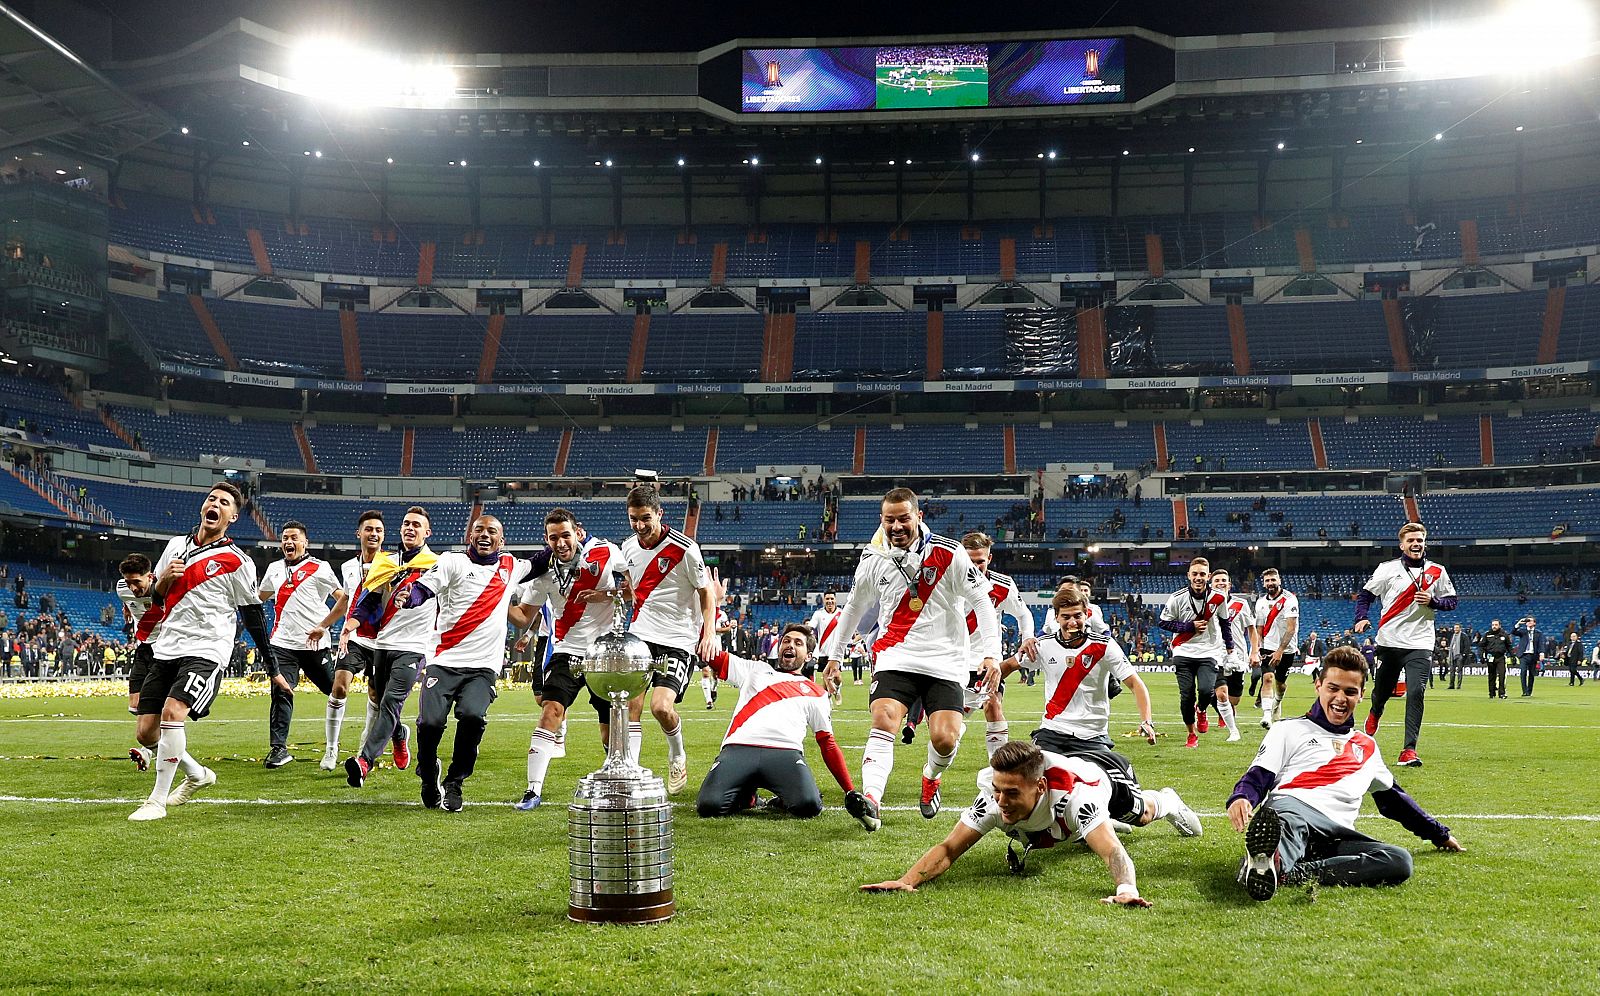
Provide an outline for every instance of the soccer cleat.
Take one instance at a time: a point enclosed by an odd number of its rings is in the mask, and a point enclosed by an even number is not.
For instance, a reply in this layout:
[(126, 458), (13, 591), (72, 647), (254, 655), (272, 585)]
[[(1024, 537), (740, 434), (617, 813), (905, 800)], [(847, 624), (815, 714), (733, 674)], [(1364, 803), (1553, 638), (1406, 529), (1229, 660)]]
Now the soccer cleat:
[(1372, 736), (1376, 734), (1379, 723), (1379, 716), (1375, 713), (1369, 711), (1364, 728), (1367, 735)]
[(1416, 751), (1411, 748), (1405, 748), (1400, 754), (1397, 760), (1397, 765), (1405, 767), (1422, 767), (1422, 762)]
[(129, 758), (135, 765), (139, 772), (146, 772), (153, 757), (153, 750), (143, 747), (129, 748)]
[(676, 794), (684, 789), (688, 780), (687, 757), (683, 756), (670, 760), (667, 785), (669, 794)]
[(915, 738), (915, 726), (907, 725), (902, 728), (901, 739), (904, 744), (911, 744)]
[(1282, 835), (1282, 822), (1275, 809), (1269, 804), (1263, 804), (1256, 811), (1246, 829), (1246, 843), (1247, 853), (1241, 865), (1239, 879), (1252, 899), (1265, 902), (1276, 893), (1279, 882), (1279, 867), (1278, 848)]
[(882, 826), (878, 803), (858, 791), (850, 791), (845, 794), (845, 809), (850, 816), (860, 822), (868, 832), (875, 832)]
[(714, 687), (711, 694), (711, 700), (712, 704), (716, 703), (718, 696), (718, 690)]
[(1272, 720), (1270, 716), (1264, 714), (1261, 719), (1260, 722), (1261, 727), (1265, 730), (1270, 730), (1272, 724)]
[(707, 700), (705, 704), (705, 709), (710, 710), (714, 708), (712, 701)]
[(1229, 742), (1235, 742), (1241, 740), (1241, 735), (1239, 731), (1236, 727), (1229, 727), (1229, 734), (1225, 741)]
[(208, 768), (202, 768), (202, 773), (198, 778), (186, 775), (182, 781), (168, 794), (166, 801), (166, 807), (180, 806), (188, 802), (198, 790), (202, 789), (214, 784), (217, 779), (215, 772)]
[(540, 793), (531, 789), (526, 791), (521, 800), (514, 804), (514, 808), (520, 811), (527, 811), (538, 808), (542, 803), (542, 797)]
[(919, 810), (924, 819), (931, 819), (938, 815), (940, 808), (941, 795), (940, 790), (940, 779), (930, 779), (924, 776), (922, 780), (922, 789)]
[(1197, 814), (1187, 806), (1173, 788), (1168, 787), (1162, 789), (1160, 793), (1167, 804), (1168, 812), (1165, 818), (1177, 831), (1182, 837), (1200, 837), (1203, 832), (1203, 827)]
[(273, 746), (263, 763), (266, 768), (271, 769), (280, 768), (295, 760), (285, 746)]
[(438, 779), (435, 775), (432, 779), (423, 778), (421, 789), (421, 799), (425, 807), (431, 809), (437, 809), (442, 805), (443, 789)]
[(409, 767), (411, 758), (409, 747), (409, 731), (405, 724), (401, 723), (396, 726), (391, 742), (393, 762), (396, 768), (403, 771)]
[(319, 769), (323, 771), (331, 771), (336, 770), (339, 766), (336, 747), (330, 745), (324, 752), (319, 763)]
[(1218, 726), (1224, 729), (1228, 729), (1229, 727), (1226, 719), (1219, 714)]
[(144, 803), (128, 817), (128, 821), (143, 822), (157, 820), (165, 818), (167, 814), (167, 807), (152, 800)]
[(1198, 744), (1198, 736), (1194, 733), (1189, 733), (1183, 748), (1190, 749), (1197, 748)]
[(1203, 711), (1199, 713), (1197, 724), (1197, 729), (1199, 733), (1203, 734), (1208, 732), (1209, 728), (1207, 713)]
[(442, 788), (442, 807), (444, 811), (454, 813), (459, 812), (463, 809), (462, 781), (452, 779), (444, 782)]
[(354, 788), (362, 787), (365, 779), (371, 771), (371, 766), (362, 756), (356, 755), (346, 760), (344, 764), (348, 784)]

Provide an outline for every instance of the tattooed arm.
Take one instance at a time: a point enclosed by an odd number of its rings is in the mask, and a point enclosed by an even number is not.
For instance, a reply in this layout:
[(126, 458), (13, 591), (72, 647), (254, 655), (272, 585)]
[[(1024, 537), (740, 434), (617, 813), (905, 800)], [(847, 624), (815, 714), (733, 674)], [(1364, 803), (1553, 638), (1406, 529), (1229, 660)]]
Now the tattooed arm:
[(1087, 845), (1102, 858), (1117, 887), (1115, 894), (1101, 900), (1105, 903), (1132, 906), (1147, 907), (1153, 905), (1138, 894), (1134, 865), (1116, 836), (1110, 820), (1101, 823), (1084, 838)]

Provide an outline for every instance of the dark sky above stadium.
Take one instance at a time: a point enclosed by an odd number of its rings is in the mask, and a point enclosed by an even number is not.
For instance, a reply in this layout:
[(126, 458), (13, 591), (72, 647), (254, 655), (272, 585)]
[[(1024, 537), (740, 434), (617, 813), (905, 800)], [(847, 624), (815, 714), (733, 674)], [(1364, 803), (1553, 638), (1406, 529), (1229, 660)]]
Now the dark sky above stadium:
[[(1026, 30), (1135, 25), (1179, 35), (1373, 25), (1453, 18), (1488, 5), (1487, 0), (1297, 0), (1179, 3), (1172, 0), (1092, 0), (1076, 3), (1013, 3), (852, 0), (848, 4), (777, 2), (770, 0), (542, 0), (344, 0), (13, 0), (15, 7), (63, 37), (89, 29), (77, 46), (93, 59), (102, 52), (123, 60), (175, 50), (239, 16), (295, 33), (327, 31), (412, 51), (502, 52), (688, 51), (737, 37), (841, 36)], [(109, 30), (95, 30), (98, 18)]]

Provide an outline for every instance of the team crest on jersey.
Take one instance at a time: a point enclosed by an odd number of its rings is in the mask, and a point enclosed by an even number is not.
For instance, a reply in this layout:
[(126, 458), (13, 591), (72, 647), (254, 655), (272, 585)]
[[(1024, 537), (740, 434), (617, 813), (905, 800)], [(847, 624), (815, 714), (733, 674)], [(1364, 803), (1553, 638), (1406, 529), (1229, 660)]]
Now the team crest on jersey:
[(220, 562), (212, 560), (207, 562), (205, 573), (208, 578), (216, 575), (221, 568)]
[(591, 561), (584, 566), (584, 570), (593, 576), (598, 577), (600, 573), (600, 564), (597, 562)]
[(506, 568), (502, 568), (497, 571), (498, 577), (502, 583), (508, 584), (510, 580), (510, 570)]
[(672, 566), (672, 562), (670, 558), (662, 556), (657, 558), (656, 563), (657, 570), (664, 574), (670, 570)]
[(1360, 743), (1353, 740), (1348, 744), (1349, 753), (1354, 757), (1358, 764), (1365, 762), (1365, 753), (1364, 749)]
[(938, 575), (936, 568), (929, 566), (925, 566), (921, 568), (920, 576), (921, 584), (931, 586), (936, 582)]

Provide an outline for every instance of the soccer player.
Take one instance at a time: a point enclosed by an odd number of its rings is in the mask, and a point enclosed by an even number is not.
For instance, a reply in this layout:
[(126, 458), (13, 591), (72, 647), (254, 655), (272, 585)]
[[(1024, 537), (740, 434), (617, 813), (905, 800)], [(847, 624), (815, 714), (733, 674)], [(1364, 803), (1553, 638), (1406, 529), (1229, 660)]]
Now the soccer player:
[(325, 727), (327, 746), (320, 767), (324, 770), (333, 770), (338, 766), (339, 742), (349, 689), (355, 674), (360, 673), (368, 677), (368, 690), (362, 740), (372, 725), (381, 689), (371, 679), (371, 668), (375, 652), (376, 629), (372, 624), (356, 622), (350, 614), (364, 594), (363, 583), (371, 564), (381, 551), (385, 537), (385, 521), (381, 511), (373, 509), (360, 513), (356, 530), (360, 552), (340, 566), (341, 589), (332, 608), (311, 635), (320, 638), (336, 620), (344, 619), (336, 658), (332, 691), (329, 696)]
[[(716, 607), (713, 590), (698, 543), (677, 530), (667, 527), (662, 520), (662, 507), (656, 487), (642, 484), (629, 491), (627, 512), (632, 534), (621, 547), (633, 608), (630, 632), (644, 640), (653, 657), (670, 662), (668, 670), (653, 673), (649, 705), (666, 738), (669, 758), (668, 791), (674, 795), (687, 785), (688, 771), (681, 721), (674, 706), (683, 699), (691, 669), (690, 657), (711, 660), (721, 650), (715, 633)], [(641, 717), (645, 699), (641, 697), (630, 702), (629, 729), (629, 753), (637, 763), (642, 739)]]
[(1376, 635), (1377, 670), (1370, 709), (1365, 726), (1367, 736), (1375, 736), (1387, 701), (1392, 697), (1398, 677), (1403, 673), (1407, 683), (1404, 745), (1396, 764), (1412, 768), (1423, 764), (1416, 750), (1424, 715), (1425, 687), (1431, 668), (1435, 613), (1457, 608), (1457, 592), (1444, 566), (1426, 560), (1426, 529), (1420, 522), (1407, 522), (1398, 532), (1401, 557), (1380, 565), (1357, 594), (1353, 633), (1361, 634), (1371, 626), (1368, 615), (1374, 602), (1381, 603), (1381, 613)]
[[(1277, 568), (1268, 568), (1259, 575), (1263, 593), (1256, 600), (1254, 616), (1258, 626), (1259, 650), (1252, 655), (1253, 660), (1262, 667), (1262, 727), (1269, 730), (1275, 718), (1281, 718), (1282, 698), (1286, 695), (1288, 675), (1300, 664), (1298, 633), (1300, 610), (1297, 596), (1284, 588)], [(1266, 660), (1260, 660), (1263, 654), (1270, 655)]]
[[(570, 708), (585, 685), (585, 678), (574, 670), (589, 653), (595, 640), (610, 630), (615, 620), (614, 594), (622, 585), (621, 576), (626, 569), (618, 546), (595, 536), (580, 540), (576, 519), (568, 509), (554, 508), (545, 517), (545, 536), (550, 555), (547, 567), (523, 583), (516, 594), (520, 604), (510, 610), (510, 618), (519, 630), (527, 628), (540, 608), (548, 602), (553, 618), (553, 652), (543, 674), (541, 715), (530, 742), (527, 765), (527, 790), (515, 807), (526, 812), (542, 804), (542, 789), (551, 760), (557, 755), (558, 736)], [(588, 697), (599, 718), (604, 746), (611, 718), (610, 702), (590, 692)]]
[[(1024, 846), (1020, 855), (1008, 843), (1007, 862), (1013, 873), (1023, 873), (1028, 852), (1080, 839), (1104, 861), (1115, 885), (1115, 894), (1101, 899), (1102, 903), (1143, 907), (1153, 905), (1139, 894), (1133, 862), (1116, 836), (1109, 813), (1112, 780), (1106, 771), (1085, 758), (1054, 755), (1024, 741), (1010, 741), (997, 750), (978, 777), (979, 795), (942, 842), (933, 846), (898, 879), (861, 886), (865, 892), (915, 891), (947, 870), (989, 831), (997, 829)], [(1158, 795), (1151, 802), (1161, 805)]]
[(1171, 596), (1163, 608), (1158, 625), (1173, 634), (1171, 645), (1180, 698), (1180, 711), (1188, 733), (1185, 748), (1196, 748), (1199, 734), (1208, 730), (1206, 711), (1213, 703), (1217, 669), (1225, 654), (1233, 649), (1234, 641), (1224, 610), (1225, 596), (1208, 588), (1210, 569), (1208, 559), (1195, 557), (1187, 569), (1188, 586)]
[[(1067, 574), (1058, 584), (1058, 591), (1070, 585), (1082, 595), (1085, 612), (1085, 631), (1096, 638), (1108, 638), (1111, 631), (1101, 607), (1092, 602), (1092, 584), (1089, 579)], [(1039, 635), (1044, 638), (1056, 634), (1058, 624), (1053, 613), (1047, 612)]]
[(401, 718), (405, 703), (417, 681), (419, 669), (426, 665), (435, 648), (436, 605), (421, 599), (413, 605), (409, 597), (414, 586), (439, 560), (426, 543), (431, 536), (431, 518), (426, 508), (411, 505), (402, 517), (400, 551), (397, 558), (381, 552), (368, 566), (359, 601), (346, 623), (341, 640), (342, 652), (360, 633), (371, 631), (373, 646), (368, 681), (377, 697), (359, 752), (344, 762), (348, 785), (361, 788), (388, 743), (392, 745), (395, 766), (404, 771), (410, 764), (409, 735)]
[(1317, 699), (1306, 716), (1277, 723), (1269, 731), (1252, 766), (1237, 783), (1228, 801), (1227, 814), (1234, 829), (1245, 833), (1247, 853), (1240, 865), (1239, 880), (1254, 900), (1269, 900), (1280, 885), (1308, 882), (1331, 885), (1387, 885), (1403, 883), (1412, 873), (1412, 856), (1406, 849), (1378, 841), (1354, 829), (1363, 796), (1371, 792), (1379, 813), (1443, 850), (1463, 851), (1448, 829), (1427, 814), (1394, 780), (1370, 735), (1354, 731), (1354, 712), (1364, 693), (1368, 675), (1367, 662), (1355, 648), (1341, 647), (1328, 652), (1315, 684)]
[[(814, 612), (808, 624), (816, 639), (817, 647), (823, 647), (828, 644), (843, 614), (843, 610), (837, 606), (837, 594), (831, 590), (824, 593), (822, 606)], [(842, 674), (841, 679), (832, 689), (832, 694), (835, 704), (842, 704)], [(809, 659), (803, 670), (805, 678), (813, 677), (815, 662)], [(854, 684), (861, 684), (858, 676)]]
[(291, 520), (278, 529), (284, 558), (270, 564), (261, 578), (259, 596), (263, 601), (271, 597), (275, 615), (267, 653), (272, 654), (288, 688), (272, 686), (269, 713), (269, 752), (263, 764), (269, 769), (278, 769), (294, 760), (286, 747), (294, 708), (294, 688), (302, 674), (332, 700), (334, 678), (329, 659), (329, 638), (320, 623), (329, 609), (329, 599), (343, 592), (330, 564), (308, 554), (309, 532), (301, 522)]
[[(998, 679), (999, 629), (987, 584), (959, 542), (932, 533), (924, 524), (915, 492), (898, 487), (885, 494), (880, 507), (880, 532), (862, 553), (845, 613), (826, 651), (825, 683), (838, 679), (846, 637), (876, 608), (880, 634), (872, 645), (877, 660), (869, 693), (872, 723), (862, 762), (862, 795), (846, 806), (870, 833), (881, 827), (880, 804), (893, 764), (894, 741), (913, 703), (922, 701), (928, 716), (929, 741), (919, 808), (924, 818), (932, 819), (939, 811), (940, 779), (955, 757), (963, 725), (964, 681), (970, 672), (974, 654), (980, 654), (978, 670), (984, 687), (992, 691)], [(970, 638), (966, 620), (969, 612), (976, 616), (977, 629)]]
[[(725, 608), (728, 603), (728, 597), (725, 592), (721, 598), (716, 614), (716, 624), (715, 629), (719, 645), (725, 650), (735, 628), (732, 619)], [(702, 660), (700, 670), (700, 684), (707, 711), (713, 708), (718, 696), (718, 679), (709, 663)], [(805, 677), (809, 678), (812, 676), (808, 667)]]
[[(226, 534), (243, 506), (243, 494), (230, 482), (218, 482), (205, 495), (196, 532), (171, 538), (157, 562), (163, 566), (152, 596), (161, 601), (166, 611), (152, 649), (153, 657), (140, 693), (138, 739), (146, 747), (155, 747), (155, 784), (149, 799), (129, 816), (132, 821), (162, 820), (170, 807), (185, 804), (197, 791), (215, 783), (217, 776), (187, 753), (186, 720), (204, 718), (214, 700), (233, 648), (236, 616), (241, 618), (261, 656), (273, 686), (289, 690), (270, 653), (264, 615), (257, 596), (255, 565)], [(186, 777), (175, 789), (171, 784), (180, 766)]]
[[(1016, 620), (1020, 637), (1019, 656), (1030, 661), (1035, 658), (1038, 642), (1034, 634), (1034, 621), (1031, 611), (1023, 603), (1016, 583), (1010, 576), (990, 570), (992, 562), (992, 539), (980, 530), (963, 535), (962, 546), (985, 582), (990, 600), (996, 611), (998, 625), (1000, 616), (1010, 615)], [(1010, 740), (1009, 729), (1003, 710), (1004, 675), (991, 693), (981, 686), (979, 673), (974, 669), (969, 675), (965, 690), (964, 712), (968, 714), (981, 706), (985, 719), (985, 741), (987, 753), (992, 756), (995, 749)], [(977, 631), (977, 617), (969, 613), (966, 621), (969, 635)], [(975, 646), (974, 653), (981, 654), (981, 648)]]
[[(132, 626), (132, 637), (135, 647), (129, 673), (129, 713), (137, 717), (142, 686), (153, 659), (152, 645), (157, 636), (164, 611), (162, 604), (152, 596), (157, 582), (150, 560), (142, 554), (132, 554), (119, 564), (120, 578), (116, 586), (116, 594), (121, 602), (126, 623)], [(140, 772), (146, 771), (155, 754), (151, 748), (138, 744), (129, 750), (129, 756)]]
[(1211, 574), (1210, 585), (1214, 591), (1219, 591), (1227, 598), (1223, 610), (1234, 639), (1233, 647), (1225, 654), (1215, 689), (1216, 707), (1222, 722), (1229, 731), (1228, 742), (1241, 740), (1234, 704), (1241, 700), (1244, 689), (1243, 675), (1248, 669), (1250, 659), (1259, 659), (1260, 647), (1260, 634), (1248, 599), (1232, 594), (1231, 577), (1227, 571), (1219, 569)]
[(806, 731), (813, 731), (825, 764), (849, 800), (857, 795), (843, 755), (833, 737), (828, 696), (816, 683), (798, 673), (817, 647), (815, 637), (807, 625), (789, 624), (782, 631), (777, 666), (720, 653), (709, 663), (719, 678), (740, 688), (740, 696), (719, 753), (700, 788), (696, 803), (697, 814), (704, 818), (728, 816), (753, 806), (757, 789), (772, 791), (781, 809), (800, 819), (819, 815), (824, 805), (815, 780), (805, 762), (802, 746)]

